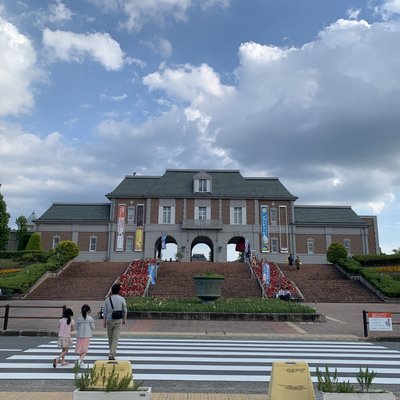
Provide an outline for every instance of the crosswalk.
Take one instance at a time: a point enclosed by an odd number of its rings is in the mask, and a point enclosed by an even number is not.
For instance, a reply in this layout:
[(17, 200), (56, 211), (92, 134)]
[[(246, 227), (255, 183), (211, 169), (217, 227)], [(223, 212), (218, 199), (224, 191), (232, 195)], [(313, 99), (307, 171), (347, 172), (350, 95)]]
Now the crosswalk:
[[(400, 352), (374, 343), (350, 341), (314, 341), (238, 340), (178, 339), (154, 339), (148, 338), (134, 339), (122, 338), (119, 343), (117, 359), (131, 361), (135, 380), (144, 381), (187, 381), (232, 382), (269, 382), (273, 361), (304, 361), (308, 363), (313, 381), (316, 381), (316, 369), (325, 370), (326, 365), (332, 373), (337, 368), (339, 379), (356, 383), (356, 376), (360, 368), (374, 370), (377, 374), (373, 384), (400, 385)], [(52, 368), (52, 359), (60, 353), (56, 340), (52, 340), (47, 343), (21, 351), (17, 349), (0, 364), (0, 380), (15, 380), (19, 379), (40, 380), (71, 380), (75, 377), (72, 371), (73, 363), (77, 357), (71, 348), (66, 360), (70, 362), (69, 366)], [(104, 338), (92, 338), (88, 354), (85, 360), (91, 366), (95, 360), (107, 360), (108, 350), (108, 341)]]

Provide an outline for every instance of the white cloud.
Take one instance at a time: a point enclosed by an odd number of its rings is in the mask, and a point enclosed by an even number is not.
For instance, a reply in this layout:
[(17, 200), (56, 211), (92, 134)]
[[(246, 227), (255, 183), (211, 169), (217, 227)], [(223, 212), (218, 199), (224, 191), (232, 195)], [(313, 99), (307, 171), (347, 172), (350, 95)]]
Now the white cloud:
[(52, 4), (49, 4), (48, 8), (49, 10), (48, 20), (53, 23), (60, 23), (71, 20), (74, 13), (60, 0), (56, 0), (56, 2)]
[(375, 7), (375, 11), (383, 17), (383, 18), (387, 20), (387, 19), (391, 18), (392, 15), (395, 15), (400, 14), (400, 0), (387, 0), (382, 2), (384, 3), (380, 5)]
[(347, 10), (347, 15), (349, 19), (355, 19), (357, 20), (361, 12), (361, 9), (353, 9), (351, 8)]
[(0, 116), (11, 115), (15, 115), (28, 110), (33, 107), (34, 101), (33, 84), (44, 77), (36, 65), (36, 52), (31, 42), (28, 37), (19, 32), (15, 26), (4, 19), (0, 17)]
[(121, 102), (125, 100), (128, 96), (125, 92), (124, 94), (117, 96), (109, 96), (111, 95), (102, 94), (100, 95), (100, 99), (105, 100), (109, 100), (115, 102)]
[(141, 40), (140, 43), (149, 48), (154, 52), (161, 55), (163, 57), (168, 58), (171, 56), (172, 52), (172, 45), (170, 41), (161, 37), (157, 37), (150, 40)]
[(100, 63), (106, 70), (118, 70), (122, 68), (124, 63), (124, 54), (120, 47), (119, 43), (112, 38), (109, 34), (105, 33), (81, 34), (58, 30), (52, 31), (47, 28), (43, 32), (43, 44), (50, 52), (54, 58), (64, 61), (82, 63), (88, 58)]

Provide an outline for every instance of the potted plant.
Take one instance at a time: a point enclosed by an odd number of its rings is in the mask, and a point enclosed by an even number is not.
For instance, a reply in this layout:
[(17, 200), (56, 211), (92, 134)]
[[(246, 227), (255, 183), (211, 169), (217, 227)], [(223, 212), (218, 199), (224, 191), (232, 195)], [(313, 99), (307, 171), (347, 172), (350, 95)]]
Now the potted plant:
[(151, 394), (151, 388), (141, 386), (142, 383), (138, 384), (134, 383), (131, 366), (129, 372), (122, 376), (116, 369), (114, 364), (111, 369), (106, 369), (105, 364), (99, 367), (95, 364), (92, 368), (80, 369), (79, 364), (75, 364), (73, 371), (76, 389), (73, 394), (73, 400), (150, 400)]
[(316, 372), (318, 381), (317, 389), (322, 393), (322, 399), (325, 400), (395, 400), (394, 394), (390, 392), (381, 390), (371, 390), (370, 385), (371, 387), (372, 382), (376, 375), (375, 371), (369, 371), (368, 366), (363, 372), (362, 367), (356, 377), (361, 389), (357, 389), (348, 381), (339, 381), (337, 375), (337, 369), (331, 374), (327, 366), (324, 373), (317, 368)]
[(225, 278), (221, 275), (215, 273), (211, 271), (207, 271), (206, 273), (192, 277), (195, 283), (196, 291), (196, 296), (201, 299), (205, 303), (214, 303), (221, 295), (221, 291), (223, 282)]

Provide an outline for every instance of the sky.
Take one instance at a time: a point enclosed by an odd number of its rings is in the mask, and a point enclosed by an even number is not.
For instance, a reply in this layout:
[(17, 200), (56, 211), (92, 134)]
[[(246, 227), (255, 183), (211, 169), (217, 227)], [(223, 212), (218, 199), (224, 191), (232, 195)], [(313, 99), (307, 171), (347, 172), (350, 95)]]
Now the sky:
[(260, 176), (278, 177), (291, 193), (299, 197), (295, 204), (350, 205), (360, 215), (378, 215), (380, 248), (387, 253), (400, 245), (400, 0), (46, 0), (0, 0), (0, 184), (13, 227), (19, 215), (29, 216), (33, 210), (39, 216), (55, 202), (107, 202), (105, 194), (112, 191), (126, 175), (162, 175), (167, 168), (208, 169), (238, 169), (245, 177)]

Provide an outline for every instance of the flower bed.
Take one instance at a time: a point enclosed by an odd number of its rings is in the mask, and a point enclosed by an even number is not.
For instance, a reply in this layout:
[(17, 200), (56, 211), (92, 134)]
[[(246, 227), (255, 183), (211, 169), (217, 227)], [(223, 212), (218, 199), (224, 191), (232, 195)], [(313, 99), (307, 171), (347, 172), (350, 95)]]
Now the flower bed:
[(301, 297), (296, 287), (293, 285), (292, 281), (288, 280), (277, 265), (276, 263), (268, 261), (268, 263), (270, 266), (270, 284), (271, 285), (267, 286), (266, 282), (263, 282), (262, 271), (262, 265), (261, 261), (257, 260), (253, 260), (252, 264), (252, 268), (256, 275), (259, 279), (263, 286), (267, 297), (275, 297), (280, 288), (288, 289), (293, 297)]
[(155, 265), (155, 260), (135, 260), (130, 263), (128, 267), (124, 273), (119, 279), (119, 283), (121, 287), (120, 292), (121, 295), (127, 297), (139, 296), (143, 296), (146, 288), (149, 277), (148, 276), (148, 266), (151, 261)]

